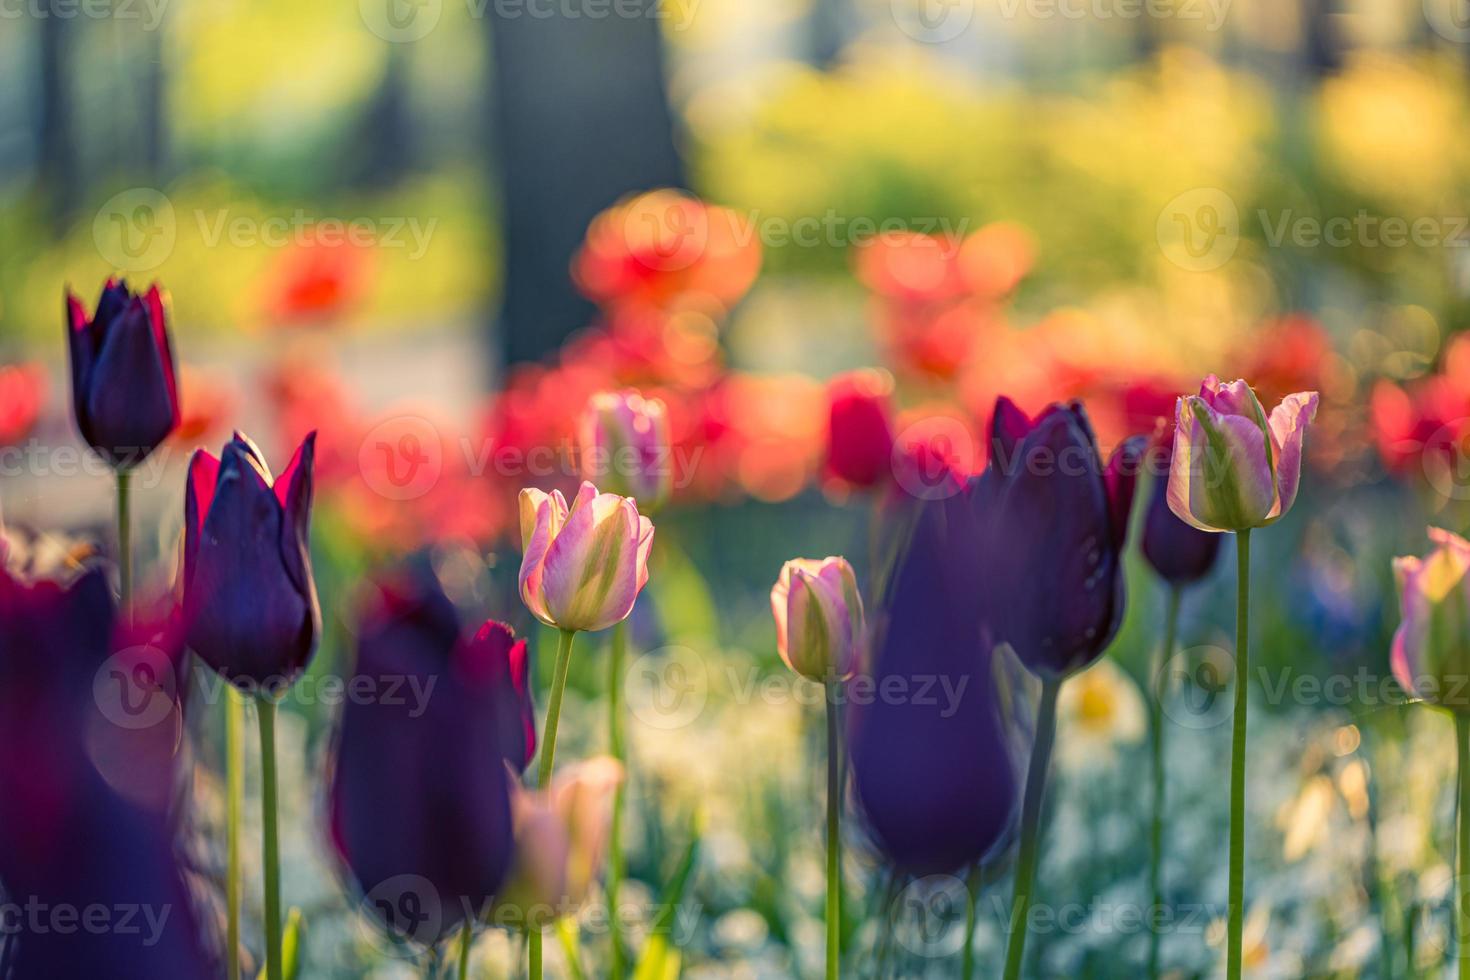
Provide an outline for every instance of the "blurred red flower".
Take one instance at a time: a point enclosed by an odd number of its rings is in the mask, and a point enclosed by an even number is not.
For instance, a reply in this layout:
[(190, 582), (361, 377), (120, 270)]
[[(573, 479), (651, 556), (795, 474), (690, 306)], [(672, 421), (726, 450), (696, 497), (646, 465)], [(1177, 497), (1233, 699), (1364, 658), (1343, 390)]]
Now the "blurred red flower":
[(32, 430), (44, 405), (46, 394), (46, 373), (39, 364), (13, 364), (0, 367), (0, 445), (14, 445), (24, 439)]
[(264, 289), (264, 312), (274, 325), (329, 325), (338, 321), (364, 298), (372, 281), (372, 253), (367, 247), (346, 242), (303, 241), (287, 247), (269, 268)]

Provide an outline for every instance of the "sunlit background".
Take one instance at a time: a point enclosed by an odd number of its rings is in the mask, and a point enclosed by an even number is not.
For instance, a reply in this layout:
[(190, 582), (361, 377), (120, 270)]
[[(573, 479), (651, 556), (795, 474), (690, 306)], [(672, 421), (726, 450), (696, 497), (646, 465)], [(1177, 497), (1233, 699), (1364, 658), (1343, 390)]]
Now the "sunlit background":
[[(1084, 398), (1104, 446), (1152, 427), (1205, 372), (1250, 378), (1269, 405), (1290, 390), (1321, 390), (1302, 503), (1260, 551), (1259, 658), (1274, 679), (1387, 670), (1388, 635), (1397, 621), (1388, 556), (1419, 551), (1426, 520), (1463, 531), (1469, 515), (1470, 341), (1458, 338), (1470, 315), (1470, 19), (1454, 0), (753, 0), (0, 0), (0, 501), (11, 538), (57, 562), (80, 555), (111, 520), (108, 473), (81, 454), (69, 414), (62, 310), (68, 284), (90, 303), (109, 274), (168, 289), (185, 424), (138, 482), (138, 508), (162, 529), (140, 543), (140, 568), (159, 586), (172, 578), (186, 453), (248, 427), (277, 459), (309, 428), (321, 429), (316, 557), (328, 632), (314, 671), (343, 670), (355, 586), (367, 571), (426, 543), (465, 605), (531, 626), (514, 595), (516, 489), (573, 485), (575, 419), (591, 392), (632, 385), (665, 398), (685, 468), (660, 527), (657, 567), (632, 629), (649, 685), (687, 668), (698, 704), (670, 718), (654, 690), (634, 716), (629, 888), (657, 894), (696, 822), (703, 827), (684, 977), (791, 977), (820, 967), (822, 878), (810, 718), (792, 689), (762, 697), (754, 680), (780, 675), (765, 595), (786, 556), (845, 552), (869, 581), (872, 494), (827, 467), (828, 380), (850, 369), (894, 399), (893, 440), (942, 440), (964, 467), (984, 464), (980, 435), (1001, 392), (1033, 411), (1058, 398)], [(1269, 694), (1254, 739), (1248, 967), (1259, 978), (1433, 976), (1448, 944), (1453, 754), (1444, 717), (1366, 698)], [(1143, 691), (1162, 593), (1139, 567), (1122, 637), (1063, 709), (1083, 754), (1062, 756), (1041, 890), (1143, 902)], [(329, 717), (302, 708), (286, 719), (286, 893), (309, 919), (307, 976), (411, 976), (401, 951), (374, 939), (325, 854), (311, 793)], [(1175, 826), (1168, 873), (1183, 903), (1224, 903), (1226, 727), (1187, 718), (1173, 747)], [(852, 917), (850, 948), (881, 947), (902, 976), (950, 976), (953, 923), (944, 881), (885, 907), (886, 882), (858, 839), (849, 858), (853, 908), (896, 911)], [(1130, 977), (1143, 942), (1104, 917), (1039, 944), (1046, 975)], [(598, 745), (601, 679), (593, 642), (575, 668), (563, 736), (570, 758)], [(1166, 958), (1186, 977), (1217, 970), (1224, 924), (1207, 915), (1164, 936)], [(1229, 647), (1228, 572), (1185, 604), (1185, 647)], [(205, 721), (195, 779), (205, 828), (222, 819), (216, 731)], [(992, 975), (1004, 940), (999, 906), (981, 909), (981, 975)], [(510, 942), (494, 934), (475, 949), (484, 976), (508, 975)]]

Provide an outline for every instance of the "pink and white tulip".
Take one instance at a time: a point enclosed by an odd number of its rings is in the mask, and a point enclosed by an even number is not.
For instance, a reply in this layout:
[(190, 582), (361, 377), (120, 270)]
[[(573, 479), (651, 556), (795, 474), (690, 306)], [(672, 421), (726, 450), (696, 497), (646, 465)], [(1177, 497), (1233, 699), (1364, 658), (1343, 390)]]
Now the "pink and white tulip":
[(1427, 531), (1434, 548), (1427, 557), (1398, 557), (1393, 562), (1400, 598), (1401, 622), (1392, 640), (1391, 662), (1395, 677), (1407, 692), (1427, 702), (1458, 711), (1470, 711), (1470, 578), (1470, 541), (1438, 527)]
[(673, 478), (670, 461), (667, 408), (660, 399), (645, 397), (635, 389), (620, 392), (604, 391), (591, 396), (579, 422), (582, 474), (585, 479), (596, 482), (610, 492), (632, 497), (643, 509), (652, 509), (662, 504), (671, 493)]
[(565, 631), (601, 631), (627, 618), (648, 578), (647, 564), (654, 533), (652, 522), (640, 514), (633, 498), (598, 492), (590, 482), (583, 482), (570, 507), (559, 490), (549, 494), (534, 488), (520, 491), (520, 519), (524, 552), (519, 577), (520, 596), (537, 620)]
[(778, 651), (788, 666), (802, 676), (818, 681), (847, 679), (856, 670), (865, 633), (864, 610), (852, 567), (843, 557), (829, 557), (821, 560), (796, 559), (786, 562), (771, 592), (771, 604), (776, 625)]
[(1266, 526), (1282, 518), (1294, 503), (1299, 485), (1305, 431), (1317, 411), (1318, 393), (1300, 392), (1289, 395), (1267, 416), (1253, 390), (1243, 379), (1224, 384), (1212, 374), (1205, 379), (1198, 395), (1178, 399), (1174, 448), (1168, 484), (1168, 505), (1179, 518), (1201, 530), (1218, 532), (1237, 531)]

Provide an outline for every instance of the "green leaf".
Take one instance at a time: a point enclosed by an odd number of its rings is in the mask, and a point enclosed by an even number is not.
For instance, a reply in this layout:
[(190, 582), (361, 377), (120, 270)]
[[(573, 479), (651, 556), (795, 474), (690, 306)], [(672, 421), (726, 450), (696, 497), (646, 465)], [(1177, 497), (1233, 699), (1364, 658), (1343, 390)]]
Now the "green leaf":
[(567, 916), (558, 920), (556, 924), (556, 931), (564, 951), (573, 980), (585, 980), (585, 973), (581, 964), (579, 937), (576, 921), (573, 917)]
[(689, 819), (689, 841), (673, 874), (661, 892), (662, 900), (648, 939), (644, 945), (633, 974), (633, 980), (677, 980), (680, 973), (682, 956), (673, 939), (673, 931), (679, 906), (695, 869), (704, 823), (702, 815), (695, 813)]
[[(300, 908), (294, 906), (289, 909), (282, 936), (282, 974), (285, 980), (295, 980), (300, 975), (302, 938), (304, 930), (304, 918)], [(266, 965), (263, 964), (261, 970), (257, 976), (257, 980), (266, 980), (268, 974)]]

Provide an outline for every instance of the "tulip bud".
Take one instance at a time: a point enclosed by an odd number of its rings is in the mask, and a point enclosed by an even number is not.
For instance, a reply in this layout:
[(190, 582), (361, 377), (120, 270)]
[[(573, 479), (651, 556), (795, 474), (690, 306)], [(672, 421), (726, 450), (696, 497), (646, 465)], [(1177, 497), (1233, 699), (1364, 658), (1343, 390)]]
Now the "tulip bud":
[(1470, 569), (1470, 542), (1448, 531), (1430, 527), (1428, 534), (1436, 548), (1425, 558), (1399, 557), (1393, 563), (1400, 596), (1401, 622), (1392, 640), (1391, 663), (1396, 680), (1409, 692), (1427, 702), (1459, 712), (1470, 712), (1470, 583), (1465, 576)]
[(1203, 381), (1199, 394), (1178, 399), (1175, 443), (1168, 488), (1168, 501), (1172, 511), (1188, 524), (1205, 531), (1238, 531), (1270, 525), (1285, 515), (1294, 502), (1299, 485), (1302, 450), (1306, 428), (1315, 416), (1318, 402), (1317, 392), (1301, 392), (1289, 395), (1267, 416), (1252, 388), (1242, 379), (1224, 385), (1212, 374)]
[(591, 396), (580, 421), (581, 464), (584, 479), (601, 485), (607, 492), (633, 498), (642, 509), (652, 511), (666, 500), (672, 488), (672, 474), (669, 464), (669, 434), (666, 405), (657, 398), (645, 399), (638, 391), (602, 392)]
[(190, 462), (186, 500), (184, 560), (184, 602), (188, 643), (205, 662), (227, 679), (248, 682), (273, 694), (289, 686), (306, 666), (315, 650), (321, 621), (308, 547), (315, 432), (307, 436), (280, 477), (274, 481), (261, 453), (245, 436), (237, 432), (218, 459), (199, 449)]
[(521, 597), (534, 616), (544, 624), (564, 630), (597, 632), (627, 618), (648, 577), (647, 564), (655, 530), (649, 518), (640, 515), (634, 499), (600, 492), (590, 482), (583, 482), (570, 508), (559, 490), (548, 494), (531, 487), (520, 492), (520, 517), (524, 552), (519, 577)]
[[(505, 764), (521, 767), (530, 752), (520, 732), (524, 718), (511, 665), (525, 663), (525, 643), (502, 624), (488, 621), (472, 639), (463, 635), (459, 614), (426, 564), (377, 585), (360, 615), (354, 687), (379, 695), (353, 699), (345, 706), (333, 750), (329, 801), (330, 837), (343, 866), (364, 893), (385, 901), (365, 903), (393, 935), (431, 945), (454, 931), (467, 915), (480, 916), (504, 880), (512, 859), (511, 774)], [(393, 895), (393, 888), (422, 886), (423, 881), (432, 886), (440, 914), (429, 920), (393, 917), (425, 905), (425, 895)], [(388, 696), (401, 687), (418, 696)]]
[(1208, 575), (1216, 560), (1221, 539), (1218, 535), (1200, 530), (1187, 524), (1174, 514), (1168, 503), (1168, 475), (1173, 452), (1175, 426), (1163, 425), (1157, 434), (1150, 452), (1153, 487), (1144, 519), (1141, 546), (1143, 556), (1156, 573), (1169, 584), (1177, 588), (1193, 584)]
[(831, 475), (854, 487), (871, 488), (885, 481), (892, 472), (893, 435), (891, 398), (893, 383), (887, 372), (867, 370), (851, 372), (834, 378), (827, 386), (828, 422), (826, 468)]
[(786, 562), (771, 592), (771, 605), (776, 624), (778, 650), (785, 663), (796, 673), (815, 681), (840, 680), (851, 676), (857, 666), (865, 632), (864, 612), (853, 569), (843, 557), (829, 557), (822, 560), (796, 559)]
[(558, 918), (576, 913), (582, 907), (602, 869), (610, 839), (613, 800), (625, 773), (620, 763), (609, 757), (595, 757), (557, 772), (548, 790), (515, 789), (513, 804), (515, 832), (515, 855), (511, 873), (495, 905), (495, 923), (541, 930)]
[(174, 362), (160, 288), (155, 284), (142, 296), (133, 295), (122, 280), (108, 279), (91, 319), (79, 299), (68, 290), (66, 297), (73, 403), (76, 423), (85, 441), (114, 468), (123, 469), (137, 465), (157, 448), (178, 425), (180, 417)]
[(1063, 677), (1086, 667), (1105, 651), (1122, 622), (1126, 602), (1122, 556), (1137, 475), (1146, 440), (1136, 437), (1120, 443), (1104, 465), (1086, 414), (1080, 403), (1052, 405), (1033, 421), (1006, 398), (999, 399), (994, 412), (991, 461), (971, 496), (972, 506), (987, 527), (984, 546), (977, 549), (977, 560), (996, 566), (996, 573), (983, 595), (995, 641), (1009, 643), (1028, 668), (1042, 676)]

